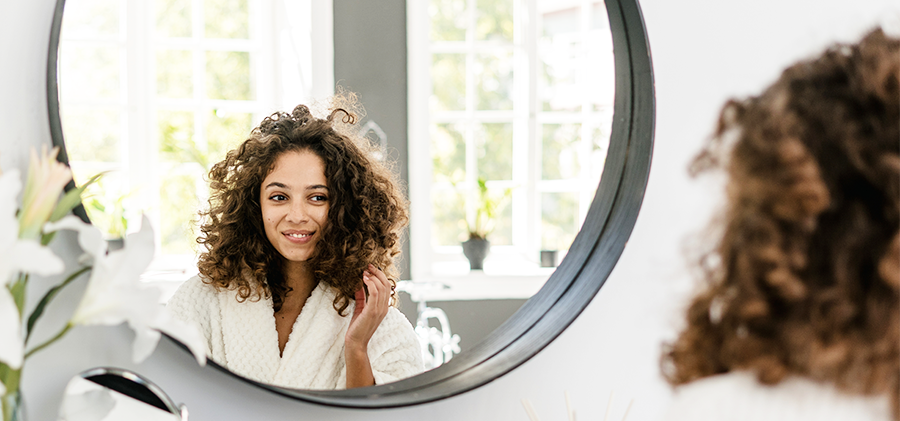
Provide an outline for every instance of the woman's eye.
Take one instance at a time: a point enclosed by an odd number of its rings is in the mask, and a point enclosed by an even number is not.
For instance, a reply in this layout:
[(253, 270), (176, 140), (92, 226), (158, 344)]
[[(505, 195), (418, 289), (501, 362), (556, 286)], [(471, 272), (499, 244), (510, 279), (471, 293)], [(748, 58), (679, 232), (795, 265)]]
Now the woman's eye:
[(314, 201), (327, 201), (327, 197), (324, 195), (315, 195), (310, 198)]
[(270, 200), (277, 201), (282, 201), (287, 200), (287, 197), (283, 195), (279, 194), (274, 195), (270, 196)]

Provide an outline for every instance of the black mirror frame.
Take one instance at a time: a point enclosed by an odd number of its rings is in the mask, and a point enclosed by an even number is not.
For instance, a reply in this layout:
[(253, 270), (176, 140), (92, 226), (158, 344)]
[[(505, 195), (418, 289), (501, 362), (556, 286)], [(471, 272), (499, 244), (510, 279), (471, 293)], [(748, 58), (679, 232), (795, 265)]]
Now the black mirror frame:
[[(605, 282), (622, 253), (635, 224), (648, 181), (654, 137), (655, 113), (655, 96), (651, 56), (646, 30), (638, 0), (606, 0), (615, 57), (615, 91), (614, 116), (609, 149), (600, 183), (583, 225), (564, 260), (539, 292), (488, 338), (440, 367), (411, 378), (388, 384), (358, 389), (335, 391), (285, 389), (253, 381), (233, 373), (212, 361), (208, 365), (229, 374), (237, 379), (284, 396), (311, 403), (348, 408), (387, 408), (417, 405), (450, 397), (472, 390), (496, 379), (521, 365), (543, 349), (566, 329), (587, 306)], [(51, 134), (54, 145), (60, 148), (59, 161), (68, 163), (60, 117), (57, 75), (59, 38), (65, 0), (57, 0), (51, 33), (47, 62), (47, 97)], [(83, 206), (74, 212), (87, 222)], [(169, 337), (175, 343), (186, 349), (184, 345)]]

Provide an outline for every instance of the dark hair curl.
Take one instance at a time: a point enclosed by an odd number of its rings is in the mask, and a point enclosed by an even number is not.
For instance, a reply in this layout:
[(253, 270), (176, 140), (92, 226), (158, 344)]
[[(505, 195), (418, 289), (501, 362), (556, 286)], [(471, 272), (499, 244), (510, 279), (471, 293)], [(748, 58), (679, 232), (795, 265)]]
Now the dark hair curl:
[[(390, 169), (383, 163), (373, 158), (374, 149), (368, 141), (352, 133), (358, 118), (350, 110), (334, 105), (325, 119), (314, 117), (307, 106), (299, 105), (291, 113), (277, 112), (266, 118), (239, 147), (229, 152), (224, 160), (214, 165), (209, 173), (211, 192), (208, 211), (201, 213), (206, 219), (197, 242), (205, 247), (199, 258), (198, 266), (203, 281), (221, 289), (235, 289), (240, 301), (272, 296), (276, 312), (280, 308), (289, 289), (283, 280), (281, 256), (267, 239), (263, 225), (260, 203), (261, 184), (273, 167), (278, 157), (288, 151), (312, 151), (324, 161), (329, 193), (328, 223), (309, 261), (315, 280), (336, 288), (339, 292), (333, 304), (336, 311), (341, 315), (362, 286), (362, 273), (369, 263), (381, 267), (394, 286), (398, 275), (392, 259), (400, 253), (400, 233), (408, 221), (407, 204)], [(354, 94), (335, 97), (335, 104), (346, 103), (351, 107), (357, 103)]]
[(664, 375), (673, 386), (736, 369), (754, 371), (762, 384), (773, 384), (792, 374), (830, 383), (847, 393), (889, 395), (895, 420), (900, 418), (900, 242), (900, 42), (875, 29), (856, 45), (834, 45), (817, 58), (790, 66), (764, 94), (744, 100), (730, 100), (724, 107), (714, 136), (692, 164), (692, 174), (721, 167), (728, 173), (727, 205), (722, 219), (711, 228), (722, 231), (717, 244), (697, 261), (707, 287), (691, 302), (686, 315), (687, 325), (674, 342), (665, 345), (661, 362)]

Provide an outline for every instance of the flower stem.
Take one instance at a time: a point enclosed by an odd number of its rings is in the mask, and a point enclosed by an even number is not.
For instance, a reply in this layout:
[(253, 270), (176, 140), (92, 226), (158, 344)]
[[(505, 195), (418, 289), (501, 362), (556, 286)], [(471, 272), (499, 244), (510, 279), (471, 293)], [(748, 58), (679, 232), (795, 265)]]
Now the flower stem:
[(48, 346), (59, 339), (67, 333), (74, 325), (70, 322), (65, 325), (63, 329), (59, 332), (52, 338), (34, 348), (26, 353), (24, 357), (26, 359), (30, 357), (31, 355), (44, 348)]

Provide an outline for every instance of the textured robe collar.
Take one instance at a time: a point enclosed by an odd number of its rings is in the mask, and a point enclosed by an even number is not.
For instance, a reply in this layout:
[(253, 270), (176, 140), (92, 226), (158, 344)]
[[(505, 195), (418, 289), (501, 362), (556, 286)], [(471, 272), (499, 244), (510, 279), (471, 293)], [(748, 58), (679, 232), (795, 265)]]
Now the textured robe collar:
[(351, 301), (343, 318), (334, 310), (333, 301), (336, 295), (333, 289), (320, 283), (313, 291), (305, 303), (293, 326), (282, 355), (279, 358), (279, 347), (272, 298), (253, 301), (238, 302), (233, 293), (218, 295), (222, 312), (222, 328), (225, 347), (225, 365), (230, 369), (254, 380), (280, 386), (301, 385), (305, 388), (322, 389), (345, 388), (344, 339), (355, 304)]

